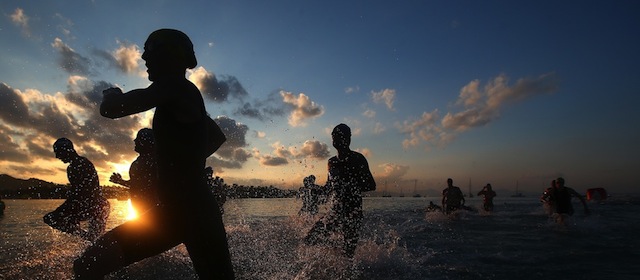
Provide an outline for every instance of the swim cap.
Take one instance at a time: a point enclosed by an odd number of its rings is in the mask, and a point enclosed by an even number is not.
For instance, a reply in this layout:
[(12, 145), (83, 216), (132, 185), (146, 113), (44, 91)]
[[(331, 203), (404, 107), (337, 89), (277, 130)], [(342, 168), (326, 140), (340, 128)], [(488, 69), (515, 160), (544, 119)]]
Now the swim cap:
[(342, 135), (350, 137), (351, 135), (351, 131), (349, 127), (346, 124), (342, 123), (341, 123), (334, 128), (332, 134), (342, 134)]
[(58, 139), (54, 142), (53, 147), (54, 151), (57, 150), (63, 149), (68, 151), (72, 151), (75, 152), (73, 144), (69, 139), (63, 137)]
[(154, 137), (153, 130), (149, 128), (143, 128), (138, 131), (137, 136), (141, 142), (142, 143), (147, 144), (154, 145)]
[(189, 69), (195, 68), (197, 64), (197, 60), (194, 52), (193, 45), (189, 37), (181, 31), (173, 29), (159, 29), (150, 34), (147, 40), (149, 42), (153, 42), (155, 46), (169, 53), (172, 57), (172, 59), (183, 62), (184, 66)]

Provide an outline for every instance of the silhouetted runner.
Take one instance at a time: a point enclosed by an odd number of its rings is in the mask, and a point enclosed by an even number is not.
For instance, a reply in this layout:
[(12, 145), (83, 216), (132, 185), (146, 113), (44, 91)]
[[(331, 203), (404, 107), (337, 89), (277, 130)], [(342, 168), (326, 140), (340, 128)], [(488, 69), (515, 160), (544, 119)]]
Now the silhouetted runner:
[(129, 173), (130, 180), (124, 180), (120, 173), (113, 173), (110, 179), (111, 182), (125, 186), (129, 188), (129, 193), (133, 207), (138, 215), (142, 214), (157, 204), (158, 200), (156, 190), (158, 182), (157, 165), (154, 146), (155, 141), (152, 129), (144, 128), (139, 130), (134, 141), (134, 150), (140, 154), (130, 166)]
[[(92, 241), (99, 237), (104, 232), (106, 225), (106, 221), (109, 215), (110, 209), (109, 202), (103, 196), (100, 188), (99, 179), (94, 165), (86, 158), (78, 155), (74, 148), (72, 141), (66, 138), (60, 138), (53, 145), (55, 156), (63, 162), (69, 164), (67, 168), (67, 174), (70, 185), (66, 200), (56, 209), (43, 217), (44, 222), (55, 229), (68, 233), (80, 236), (85, 239)], [(83, 221), (88, 221), (88, 229), (84, 231), (79, 223)]]
[(366, 158), (361, 154), (349, 148), (351, 140), (351, 130), (346, 124), (338, 124), (332, 132), (332, 143), (338, 154), (328, 159), (328, 176), (326, 187), (332, 197), (332, 206), (329, 212), (314, 225), (305, 238), (305, 242), (311, 245), (323, 242), (331, 232), (338, 232), (342, 234), (344, 239), (343, 250), (344, 256), (353, 257), (356, 249), (363, 217), (362, 206), (362, 192), (375, 190), (376, 183), (370, 171)]
[(74, 271), (77, 279), (95, 279), (135, 262), (163, 252), (181, 243), (185, 245), (199, 279), (234, 279), (234, 273), (221, 214), (216, 201), (205, 180), (205, 169), (207, 134), (207, 117), (202, 96), (197, 87), (185, 78), (186, 69), (193, 69), (197, 64), (192, 43), (188, 36), (181, 31), (170, 29), (160, 29), (150, 34), (145, 44), (142, 57), (148, 69), (149, 80), (153, 82), (149, 87), (124, 93), (119, 88), (111, 88), (103, 91), (103, 100), (100, 110), (102, 115), (109, 118), (120, 118), (155, 108), (153, 122), (158, 168), (158, 195), (160, 204), (141, 215), (138, 219), (127, 222), (106, 233), (74, 263)]

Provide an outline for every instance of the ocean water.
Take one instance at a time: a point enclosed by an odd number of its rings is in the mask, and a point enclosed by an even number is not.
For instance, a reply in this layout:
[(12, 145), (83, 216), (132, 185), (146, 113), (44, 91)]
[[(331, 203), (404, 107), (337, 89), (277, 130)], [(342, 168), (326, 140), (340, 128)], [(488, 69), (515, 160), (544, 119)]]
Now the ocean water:
[[(351, 259), (344, 258), (336, 248), (339, 244), (338, 238), (328, 245), (307, 246), (302, 241), (306, 233), (318, 217), (301, 217), (297, 215), (302, 201), (294, 199), (252, 199), (230, 200), (225, 204), (225, 224), (237, 279), (531, 279), (640, 279), (640, 218), (640, 198), (629, 196), (613, 196), (602, 204), (590, 202), (591, 216), (584, 216), (579, 203), (575, 201), (576, 214), (564, 225), (557, 225), (545, 214), (536, 197), (496, 198), (494, 213), (472, 212), (460, 212), (452, 216), (423, 211), (430, 201), (439, 202), (439, 198), (364, 198), (365, 219), (361, 237), (355, 257)], [(42, 216), (58, 206), (63, 200), (5, 200), (8, 208), (0, 219), (0, 279), (71, 279), (72, 262), (90, 244), (79, 238), (55, 231), (42, 223)], [(197, 279), (185, 248), (181, 245), (162, 254), (142, 261), (109, 275), (106, 279)], [(111, 200), (112, 211), (107, 228), (112, 228), (125, 221), (128, 213), (126, 201)], [(478, 198), (467, 199), (467, 204), (479, 209), (482, 201)], [(322, 206), (320, 215), (327, 210)]]

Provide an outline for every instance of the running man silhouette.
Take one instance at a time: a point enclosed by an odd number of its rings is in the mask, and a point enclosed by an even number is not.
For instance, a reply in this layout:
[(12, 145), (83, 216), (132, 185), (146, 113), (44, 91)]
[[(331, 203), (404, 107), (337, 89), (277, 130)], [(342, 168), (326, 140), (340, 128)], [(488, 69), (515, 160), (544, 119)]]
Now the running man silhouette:
[(302, 199), (302, 206), (299, 211), (299, 215), (308, 215), (312, 216), (318, 213), (319, 208), (318, 205), (320, 201), (320, 195), (322, 191), (320, 186), (315, 183), (316, 177), (313, 175), (309, 175), (303, 179), (303, 186), (298, 191), (298, 193)]
[(332, 206), (329, 212), (312, 227), (305, 239), (306, 243), (312, 245), (324, 242), (331, 232), (340, 232), (343, 236), (343, 254), (350, 258), (354, 256), (359, 236), (363, 217), (361, 192), (375, 190), (376, 184), (369, 168), (366, 158), (361, 154), (349, 148), (351, 140), (351, 130), (346, 124), (339, 124), (333, 129), (332, 136), (333, 147), (337, 149), (337, 155), (332, 157), (328, 161), (328, 179), (325, 187), (332, 197)]
[(153, 130), (148, 128), (144, 128), (139, 130), (134, 141), (134, 150), (140, 154), (130, 166), (129, 173), (130, 180), (124, 180), (120, 173), (113, 173), (110, 179), (111, 182), (122, 185), (129, 188), (129, 193), (133, 207), (138, 215), (142, 214), (154, 206), (158, 203), (156, 191), (157, 183), (157, 165), (155, 155)]
[[(79, 236), (87, 240), (92, 241), (99, 237), (104, 231), (106, 226), (106, 221), (109, 215), (110, 209), (109, 203), (102, 193), (100, 188), (98, 175), (94, 166), (87, 158), (78, 155), (74, 148), (72, 141), (66, 138), (59, 138), (53, 145), (55, 156), (63, 162), (69, 164), (67, 168), (67, 174), (70, 185), (66, 200), (57, 208), (43, 217), (44, 222), (53, 228), (61, 231)], [(88, 221), (88, 229), (84, 231), (79, 223), (83, 221)]]
[(453, 181), (450, 177), (447, 180), (447, 187), (442, 192), (442, 207), (445, 214), (449, 214), (454, 211), (459, 209), (463, 209), (465, 201), (464, 196), (462, 192), (459, 187), (453, 185)]
[(212, 167), (208, 166), (205, 169), (205, 177), (209, 188), (214, 195), (218, 205), (221, 214), (224, 214), (224, 205), (226, 201), (227, 197), (226, 187), (225, 187), (223, 179), (217, 176), (213, 177), (214, 172)]
[(557, 223), (564, 224), (565, 220), (570, 216), (574, 215), (574, 210), (571, 201), (572, 197), (577, 197), (581, 202), (584, 208), (584, 214), (589, 216), (590, 212), (587, 206), (585, 198), (573, 189), (565, 186), (565, 182), (564, 178), (560, 177), (555, 180), (555, 187), (549, 191), (549, 201), (553, 206), (553, 215), (555, 215), (556, 221)]
[(148, 79), (153, 82), (149, 87), (124, 93), (118, 88), (111, 88), (103, 91), (103, 99), (100, 109), (102, 115), (114, 119), (146, 111), (155, 108), (152, 128), (154, 133), (158, 172), (158, 197), (160, 203), (141, 215), (138, 219), (126, 222), (103, 235), (74, 262), (75, 279), (96, 279), (130, 264), (161, 253), (181, 243), (185, 245), (193, 264), (194, 268), (200, 279), (234, 279), (234, 274), (223, 221), (216, 201), (205, 180), (205, 161), (208, 156), (206, 147), (207, 139), (206, 131), (207, 117), (202, 95), (196, 86), (185, 78), (186, 69), (193, 69), (197, 64), (192, 42), (185, 33), (172, 29), (160, 29), (151, 33), (145, 43), (142, 57), (147, 67)]
[(483, 199), (483, 209), (488, 212), (489, 212), (493, 211), (494, 207), (493, 199), (497, 196), (496, 192), (492, 190), (492, 188), (491, 184), (487, 184), (477, 195), (480, 196), (484, 196)]

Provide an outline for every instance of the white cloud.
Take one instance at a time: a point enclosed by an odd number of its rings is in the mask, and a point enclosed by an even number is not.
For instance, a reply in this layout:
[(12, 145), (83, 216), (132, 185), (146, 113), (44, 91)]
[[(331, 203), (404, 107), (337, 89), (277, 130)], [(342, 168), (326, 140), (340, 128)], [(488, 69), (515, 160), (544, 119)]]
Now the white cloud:
[(141, 62), (141, 56), (142, 54), (138, 46), (134, 44), (127, 45), (121, 42), (120, 45), (117, 49), (112, 52), (112, 54), (118, 66), (123, 72), (128, 73), (132, 73), (136, 72), (139, 68), (139, 62)]
[(372, 92), (372, 97), (374, 102), (377, 103), (384, 103), (386, 106), (390, 111), (395, 111), (394, 106), (394, 102), (396, 94), (396, 91), (393, 89), (384, 89), (384, 90), (377, 92)]
[(363, 113), (363, 117), (364, 116), (368, 118), (374, 118), (376, 116), (376, 112), (374, 110), (370, 109), (366, 109)]
[(432, 146), (444, 147), (454, 141), (458, 134), (470, 129), (484, 126), (499, 118), (501, 111), (504, 107), (519, 101), (538, 95), (552, 93), (557, 89), (558, 85), (555, 75), (551, 73), (532, 78), (522, 78), (517, 80), (515, 84), (509, 86), (508, 79), (505, 75), (500, 75), (489, 81), (483, 88), (478, 79), (470, 82), (461, 89), (455, 104), (463, 109), (458, 112), (448, 112), (441, 120), (437, 108), (430, 112), (424, 112), (420, 118), (412, 121), (408, 120), (396, 125), (399, 130), (408, 136), (401, 142), (404, 148), (416, 147), (425, 144), (428, 151)]
[(316, 118), (324, 114), (324, 107), (312, 101), (308, 96), (303, 93), (299, 93), (297, 96), (291, 92), (281, 91), (280, 94), (283, 100), (283, 102), (291, 106), (293, 109), (289, 116), (288, 120), (290, 125), (295, 127), (300, 126), (306, 126), (306, 120), (312, 118)]
[(21, 8), (16, 8), (16, 9), (13, 14), (10, 15), (11, 21), (16, 25), (21, 28), (23, 34), (30, 37), (29, 17), (25, 14), (23, 9)]

